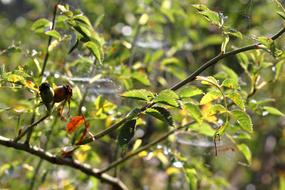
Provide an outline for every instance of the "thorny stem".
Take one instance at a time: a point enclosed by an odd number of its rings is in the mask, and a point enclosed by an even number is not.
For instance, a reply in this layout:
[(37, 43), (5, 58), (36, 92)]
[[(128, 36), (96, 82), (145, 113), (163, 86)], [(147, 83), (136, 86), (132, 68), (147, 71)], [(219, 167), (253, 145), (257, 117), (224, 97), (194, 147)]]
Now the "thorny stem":
[[(49, 36), (47, 45), (46, 50), (46, 52), (43, 63), (42, 70), (40, 74), (40, 76), (43, 76), (47, 63), (49, 56), (49, 50), (48, 50), (52, 40), (52, 36)], [(60, 0), (58, 0), (58, 2), (56, 3), (54, 7), (53, 14), (52, 25), (51, 30), (54, 30), (55, 26), (56, 15), (57, 11), (57, 7), (60, 3)]]
[[(260, 49), (260, 43), (257, 43), (250, 45), (233, 50), (228, 52), (222, 53), (219, 54), (210, 60), (205, 63), (185, 79), (179, 82), (170, 88), (171, 90), (176, 91), (190, 82), (194, 81), (198, 75), (211, 66), (215, 64), (221, 60), (227, 57), (251, 50), (258, 49)], [(94, 137), (96, 139), (100, 138), (106, 135), (120, 127), (120, 126), (128, 120), (127, 116), (116, 123), (110, 126), (110, 127), (95, 134)], [(285, 28), (283, 28), (270, 38), (274, 40), (278, 38), (285, 32)], [(139, 113), (136, 114), (138, 115), (144, 111), (148, 108), (154, 106), (152, 105), (156, 105), (153, 103), (149, 103), (151, 104), (147, 104), (141, 108)], [(80, 144), (85, 144), (89, 143), (93, 141), (94, 140), (90, 138), (85, 140)]]

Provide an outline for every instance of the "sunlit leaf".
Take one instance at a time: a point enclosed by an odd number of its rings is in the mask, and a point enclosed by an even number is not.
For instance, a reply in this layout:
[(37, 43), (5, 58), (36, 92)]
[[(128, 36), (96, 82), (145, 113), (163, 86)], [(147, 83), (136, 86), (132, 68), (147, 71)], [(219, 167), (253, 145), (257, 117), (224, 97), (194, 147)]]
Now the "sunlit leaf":
[(218, 81), (213, 77), (211, 76), (206, 77), (202, 76), (197, 76), (196, 79), (197, 80), (203, 81), (201, 82), (202, 84), (211, 85), (217, 87), (219, 87)]
[(185, 173), (188, 184), (190, 190), (197, 190), (198, 188), (198, 184), (197, 173), (195, 169), (193, 168), (185, 168)]
[(249, 164), (251, 164), (252, 156), (251, 152), (249, 148), (246, 144), (241, 144), (237, 145), (237, 146), (239, 150), (243, 155), (246, 159)]
[(84, 116), (75, 116), (71, 117), (71, 118), (67, 125), (66, 130), (68, 133), (72, 133), (80, 126), (84, 123)]
[(239, 110), (233, 110), (231, 113), (233, 114), (233, 118), (234, 117), (241, 128), (250, 133), (252, 133), (253, 129), (253, 125), (250, 117), (246, 112)]
[(184, 105), (185, 108), (189, 113), (192, 118), (200, 124), (201, 124), (203, 120), (202, 119), (203, 116), (199, 107), (199, 106), (196, 105), (191, 103), (188, 103)]
[(229, 78), (225, 79), (222, 83), (221, 86), (233, 89), (238, 89), (239, 87), (238, 82), (237, 81), (232, 79), (233, 78)]
[(135, 119), (131, 120), (130, 120), (125, 123), (120, 129), (118, 137), (118, 142), (120, 146), (124, 146), (124, 145), (128, 144), (133, 137), (135, 133), (135, 129), (136, 121)]
[(218, 113), (221, 113), (219, 114), (227, 112), (226, 108), (224, 106), (220, 104), (214, 104), (213, 106), (212, 104), (210, 108), (209, 108), (207, 113), (209, 116), (214, 115)]
[(91, 41), (89, 41), (85, 43), (84, 42), (84, 46), (88, 48), (96, 58), (101, 65), (102, 63), (102, 56), (100, 50), (101, 47), (100, 47), (95, 43)]
[(120, 96), (124, 97), (129, 98), (142, 100), (149, 101), (154, 97), (153, 93), (144, 89), (140, 89), (138, 90), (132, 90), (125, 92)]
[(229, 37), (227, 34), (224, 38), (224, 39), (221, 46), (221, 52), (224, 53), (226, 52), (226, 48), (229, 41)]
[(138, 81), (144, 85), (149, 86), (150, 84), (150, 82), (147, 75), (143, 72), (133, 72), (131, 76), (132, 78)]
[(203, 94), (203, 91), (200, 89), (194, 86), (191, 86), (184, 88), (178, 93), (181, 98), (187, 98), (202, 94)]
[(213, 101), (217, 99), (222, 97), (222, 95), (220, 91), (216, 90), (212, 90), (210, 91), (204, 95), (200, 101), (200, 105), (203, 105)]
[(236, 92), (229, 92), (231, 93), (227, 93), (226, 96), (228, 98), (232, 100), (233, 102), (234, 103), (238, 106), (243, 110), (245, 110), (245, 105), (243, 100), (240, 94)]
[(45, 35), (51, 36), (57, 39), (57, 40), (61, 40), (61, 36), (59, 32), (55, 30), (50, 30), (44, 33), (47, 34)]
[(284, 116), (284, 113), (283, 113), (276, 108), (274, 107), (268, 106), (264, 106), (263, 109), (269, 113), (273, 115), (282, 116)]
[(200, 14), (204, 16), (209, 22), (215, 25), (221, 26), (222, 25), (221, 20), (219, 15), (220, 14), (216, 12), (209, 9), (204, 5), (200, 4), (195, 4), (197, 5), (191, 5), (198, 10)]
[(82, 15), (77, 15), (73, 17), (73, 19), (80, 22), (85, 24), (90, 27), (92, 27), (92, 26), (89, 20), (86, 16)]
[(155, 97), (153, 101), (156, 103), (161, 103), (176, 107), (178, 107), (179, 106), (177, 101), (179, 97), (178, 96), (174, 91), (167, 89), (162, 91)]
[(42, 33), (48, 28), (51, 26), (51, 22), (48, 20), (44, 18), (43, 18), (36, 20), (32, 25), (31, 29), (36, 32), (38, 33)]

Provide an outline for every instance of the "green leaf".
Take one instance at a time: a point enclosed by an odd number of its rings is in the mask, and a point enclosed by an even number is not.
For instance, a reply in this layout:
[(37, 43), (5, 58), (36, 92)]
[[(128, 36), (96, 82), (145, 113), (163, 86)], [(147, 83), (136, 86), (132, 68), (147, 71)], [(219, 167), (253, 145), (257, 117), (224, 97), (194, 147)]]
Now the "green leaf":
[(92, 26), (89, 20), (86, 16), (82, 15), (77, 15), (73, 17), (73, 19), (80, 22), (85, 24), (90, 27), (92, 27)]
[(200, 123), (202, 124), (196, 123), (192, 124), (189, 126), (189, 130), (194, 131), (198, 133), (209, 137), (213, 137), (215, 133), (215, 130), (208, 124), (204, 122)]
[(144, 89), (139, 89), (137, 90), (132, 90), (125, 92), (120, 96), (124, 97), (129, 98), (142, 100), (149, 101), (153, 98), (154, 98), (154, 97), (153, 93)]
[(185, 171), (186, 178), (189, 186), (189, 190), (197, 190), (198, 188), (198, 184), (197, 173), (195, 169), (193, 168), (186, 168)]
[(278, 62), (275, 67), (275, 75), (274, 80), (277, 81), (275, 80), (279, 79), (280, 74), (282, 70), (282, 68), (285, 62), (284, 60), (282, 60)]
[(235, 81), (236, 81), (237, 84), (238, 81), (238, 75), (234, 72), (236, 71), (234, 71), (230, 68), (223, 64), (221, 64), (218, 66), (218, 70), (222, 70), (229, 78)]
[(227, 120), (223, 125), (218, 128), (215, 133), (214, 136), (215, 137), (219, 136), (220, 138), (225, 132), (225, 130), (229, 127), (229, 123)]
[(224, 30), (224, 34), (225, 34), (235, 37), (242, 39), (243, 36), (241, 32), (237, 31), (236, 29), (230, 28), (226, 28), (225, 32)]
[(50, 30), (44, 33), (47, 34), (45, 35), (51, 36), (57, 39), (57, 40), (61, 40), (61, 36), (60, 33), (55, 30)]
[(239, 87), (238, 82), (237, 81), (232, 79), (233, 78), (229, 78), (225, 79), (222, 83), (221, 86), (233, 89), (238, 89)]
[(47, 28), (51, 26), (51, 22), (48, 20), (44, 18), (42, 18), (37, 20), (32, 24), (31, 28), (34, 32), (41, 33), (43, 33)]
[(21, 83), (25, 82), (25, 78), (21, 75), (19, 75), (9, 72), (5, 72), (7, 73), (3, 73), (2, 78), (7, 81), (10, 82), (14, 83), (21, 82)]
[(146, 111), (146, 113), (164, 122), (168, 123), (168, 125), (173, 126), (173, 121), (171, 113), (166, 109), (162, 107), (154, 106), (156, 107), (148, 108)]
[(177, 101), (179, 99), (178, 95), (173, 91), (168, 89), (162, 91), (155, 97), (153, 101), (155, 102), (153, 103), (160, 103), (169, 105), (174, 107), (178, 107), (179, 105)]
[(222, 97), (222, 95), (220, 91), (216, 90), (212, 90), (210, 91), (203, 96), (200, 102), (200, 105), (203, 105), (211, 102), (221, 97)]
[(229, 92), (231, 93), (227, 93), (226, 96), (228, 98), (232, 100), (233, 102), (234, 103), (238, 106), (243, 110), (245, 110), (245, 105), (243, 100), (240, 94), (236, 92)]
[(150, 84), (150, 82), (147, 75), (143, 72), (133, 72), (131, 76), (132, 78), (138, 81), (144, 85), (149, 86)]
[(125, 123), (120, 129), (118, 137), (118, 142), (120, 146), (124, 146), (124, 145), (128, 144), (133, 137), (135, 133), (135, 129), (136, 121), (135, 119), (131, 120), (130, 120)]
[(211, 23), (220, 27), (221, 25), (222, 27), (221, 19), (219, 15), (220, 14), (216, 12), (209, 9), (204, 5), (200, 4), (195, 4), (197, 5), (191, 5), (198, 10), (200, 14), (204, 16), (204, 18), (205, 18)]
[(253, 125), (250, 117), (247, 113), (239, 110), (233, 110), (231, 113), (233, 114), (233, 118), (234, 117), (241, 128), (250, 133), (252, 133), (253, 129)]
[(199, 107), (199, 106), (196, 105), (191, 103), (188, 103), (184, 105), (185, 108), (189, 113), (192, 118), (200, 124), (203, 122), (203, 118), (202, 118), (203, 116)]
[(275, 12), (284, 20), (285, 20), (285, 13), (280, 11)]
[(226, 108), (222, 105), (220, 104), (214, 104), (216, 105), (212, 105), (209, 109), (207, 113), (208, 116), (210, 116), (214, 115), (218, 113), (221, 113), (219, 114), (227, 112)]
[(273, 115), (282, 116), (284, 116), (284, 113), (283, 113), (276, 108), (274, 107), (268, 106), (264, 106), (263, 109), (269, 113)]
[(239, 150), (244, 156), (249, 164), (251, 164), (252, 156), (251, 152), (248, 146), (244, 144), (241, 144), (237, 145), (237, 146)]
[(227, 34), (224, 38), (224, 39), (221, 46), (221, 52), (224, 53), (226, 52), (226, 48), (229, 41), (229, 37)]
[(185, 88), (184, 88), (178, 93), (181, 99), (182, 98), (187, 98), (202, 94), (203, 94), (203, 91), (200, 89), (194, 86), (190, 86)]
[(100, 50), (101, 47), (95, 43), (91, 41), (89, 41), (85, 43), (84, 42), (84, 46), (88, 48), (96, 58), (99, 62), (101, 65), (102, 63), (102, 56)]
[(210, 76), (206, 77), (202, 76), (197, 76), (196, 79), (197, 80), (203, 81), (201, 82), (202, 84), (211, 85), (219, 88), (219, 86), (218, 82), (214, 77)]

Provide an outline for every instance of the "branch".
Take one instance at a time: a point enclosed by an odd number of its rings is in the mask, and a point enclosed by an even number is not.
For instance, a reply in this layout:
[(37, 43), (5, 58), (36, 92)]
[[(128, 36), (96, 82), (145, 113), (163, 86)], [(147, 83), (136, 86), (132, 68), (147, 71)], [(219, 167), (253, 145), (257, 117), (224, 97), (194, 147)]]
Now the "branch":
[(42, 117), (42, 118), (28, 126), (23, 129), (23, 131), (21, 131), (17, 137), (15, 137), (14, 141), (16, 142), (20, 140), (25, 134), (34, 129), (34, 127), (43, 121), (50, 116), (50, 114), (46, 114), (46, 115)]
[(98, 172), (103, 173), (104, 173), (113, 168), (117, 166), (126, 161), (135, 156), (141, 152), (146, 150), (155, 145), (165, 140), (171, 135), (177, 131), (190, 125), (192, 123), (189, 123), (189, 124), (181, 126), (171, 130), (167, 133), (163, 135), (157, 139), (146, 145), (136, 150), (121, 158), (116, 161), (115, 161), (106, 167), (102, 169)]
[[(215, 64), (221, 60), (227, 57), (251, 50), (258, 49), (260, 49), (260, 43), (257, 43), (243, 47), (227, 52), (223, 54), (221, 53), (205, 63), (190, 75), (185, 79), (184, 80), (177, 83), (172, 87), (170, 89), (174, 91), (176, 91), (190, 82), (194, 81), (196, 77), (209, 67)], [(95, 139), (101, 138), (105, 135), (106, 135), (120, 127), (123, 123), (127, 121), (127, 117), (125, 117), (118, 122), (112, 125), (108, 128), (94, 135)], [(285, 32), (285, 28), (283, 28), (270, 38), (273, 40), (275, 40), (278, 38)], [(148, 108), (154, 106), (152, 105), (156, 105), (153, 103), (149, 103), (140, 109), (140, 112), (136, 114), (138, 115), (144, 111)], [(82, 144), (86, 144), (91, 142), (94, 140), (91, 138), (89, 138), (82, 142)]]
[[(43, 76), (46, 66), (49, 56), (49, 52), (48, 50), (51, 43), (52, 37), (53, 36), (49, 36), (47, 45), (45, 58), (44, 58), (42, 70), (40, 74), (40, 76)], [(55, 26), (56, 15), (57, 11), (57, 6), (59, 5), (60, 1), (61, 0), (57, 0), (59, 1), (55, 4), (53, 12), (53, 17), (51, 30), (54, 30)]]
[(71, 159), (59, 157), (52, 154), (44, 151), (44, 150), (37, 147), (32, 147), (28, 145), (23, 143), (19, 143), (15, 142), (11, 139), (1, 136), (0, 137), (0, 144), (4, 146), (13, 148), (17, 150), (21, 150), (25, 152), (29, 153), (49, 162), (53, 164), (60, 165), (69, 166), (69, 167), (74, 169), (79, 170), (89, 176), (93, 176), (93, 177), (97, 178), (103, 182), (112, 185), (114, 189), (123, 190), (128, 190), (128, 189), (122, 181), (107, 174), (101, 174), (98, 169), (94, 168), (91, 168), (91, 166), (85, 164), (81, 164), (77, 161)]

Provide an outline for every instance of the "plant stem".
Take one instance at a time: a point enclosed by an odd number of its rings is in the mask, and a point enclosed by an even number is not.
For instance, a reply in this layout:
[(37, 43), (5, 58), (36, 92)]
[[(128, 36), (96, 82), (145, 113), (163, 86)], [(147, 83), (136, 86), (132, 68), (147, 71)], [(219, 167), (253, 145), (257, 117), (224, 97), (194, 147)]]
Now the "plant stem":
[(17, 150), (23, 151), (38, 157), (53, 164), (64, 166), (67, 166), (76, 170), (78, 170), (84, 173), (89, 176), (92, 176), (110, 185), (115, 189), (122, 190), (128, 190), (128, 189), (124, 183), (119, 179), (111, 176), (107, 174), (103, 174), (99, 173), (99, 169), (93, 168), (90, 166), (86, 164), (82, 164), (75, 160), (61, 157), (57, 156), (45, 151), (42, 149), (38, 147), (32, 146), (26, 145), (28, 144), (20, 143), (16, 142), (12, 139), (7, 138), (3, 136), (0, 136), (0, 145), (13, 148)]
[[(250, 45), (233, 50), (225, 53), (221, 53), (205, 63), (185, 79), (177, 83), (169, 89), (175, 91), (177, 90), (196, 79), (196, 77), (209, 67), (215, 64), (221, 60), (227, 57), (251, 50), (258, 49), (260, 49), (260, 43), (257, 43)], [(125, 117), (118, 122), (110, 126), (109, 128), (105, 129), (94, 135), (95, 139), (97, 139), (102, 137), (106, 135), (120, 127), (123, 123), (127, 121), (127, 117)], [(278, 38), (285, 32), (285, 28), (283, 28), (270, 38), (274, 40)], [(149, 103), (142, 107), (137, 115), (141, 113), (146, 110), (146, 109), (156, 104), (152, 103)], [(88, 138), (82, 142), (82, 144), (86, 144), (92, 142), (93, 140), (92, 138)]]
[(144, 146), (138, 149), (133, 152), (130, 153), (124, 157), (119, 159), (111, 164), (104, 168), (99, 171), (100, 173), (104, 173), (113, 168), (117, 166), (131, 158), (143, 151), (144, 151), (157, 144), (167, 139), (168, 137), (169, 136), (179, 130), (186, 127), (187, 126), (191, 124), (186, 124), (188, 125), (181, 126), (171, 130), (167, 133), (163, 135), (155, 140)]
[(22, 132), (14, 139), (14, 142), (16, 142), (20, 140), (25, 134), (32, 130), (33, 130), (33, 129), (36, 125), (40, 123), (50, 116), (50, 114), (47, 114), (41, 118), (37, 121), (28, 126), (24, 128)]
[[(29, 188), (29, 190), (33, 190), (34, 188), (34, 184), (35, 186), (36, 179), (40, 170), (42, 164), (44, 160), (41, 158), (38, 163), (34, 172), (34, 174), (31, 181)], [(56, 117), (53, 123), (52, 123), (50, 131), (47, 134), (46, 141), (44, 145), (43, 150), (47, 150), (51, 135), (53, 131), (55, 124), (56, 126), (57, 119)]]
[[(40, 76), (43, 76), (47, 63), (49, 56), (49, 50), (48, 50), (52, 40), (52, 36), (49, 36), (47, 45), (46, 50), (45, 58), (44, 59), (41, 74), (40, 72)], [(55, 23), (57, 10), (57, 6), (60, 4), (60, 0), (58, 0), (58, 2), (56, 3), (54, 7), (53, 14), (52, 25), (51, 30), (54, 30), (55, 28)]]

